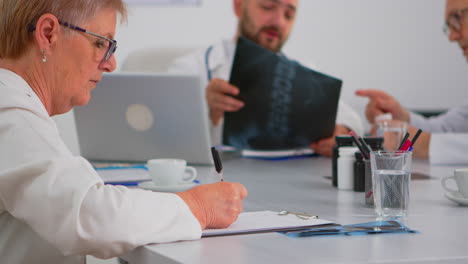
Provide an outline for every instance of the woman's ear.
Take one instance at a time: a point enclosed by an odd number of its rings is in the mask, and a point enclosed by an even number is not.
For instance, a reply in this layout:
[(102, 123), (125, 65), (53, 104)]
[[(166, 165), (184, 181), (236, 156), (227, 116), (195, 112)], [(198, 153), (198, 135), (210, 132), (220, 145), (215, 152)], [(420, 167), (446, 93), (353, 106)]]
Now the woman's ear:
[(50, 48), (55, 46), (58, 39), (60, 32), (61, 34), (60, 24), (58, 20), (54, 15), (50, 14), (43, 14), (38, 20), (35, 26), (36, 26), (35, 34), (34, 34), (36, 41), (39, 45), (40, 49), (50, 51)]

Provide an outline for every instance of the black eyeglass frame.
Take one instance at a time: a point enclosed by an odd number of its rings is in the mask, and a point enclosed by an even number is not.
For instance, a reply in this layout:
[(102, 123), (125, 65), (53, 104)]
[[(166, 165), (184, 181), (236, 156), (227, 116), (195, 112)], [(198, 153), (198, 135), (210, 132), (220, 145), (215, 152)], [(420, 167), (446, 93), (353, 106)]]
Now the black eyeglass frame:
[[(68, 28), (84, 33), (103, 39), (109, 42), (109, 45), (107, 50), (101, 62), (105, 62), (109, 60), (110, 58), (115, 52), (117, 48), (117, 41), (89, 31), (83, 28), (74, 25), (67, 22), (63, 22), (59, 20), (59, 24)], [(31, 32), (35, 31), (36, 27), (33, 25), (28, 25), (28, 31)]]

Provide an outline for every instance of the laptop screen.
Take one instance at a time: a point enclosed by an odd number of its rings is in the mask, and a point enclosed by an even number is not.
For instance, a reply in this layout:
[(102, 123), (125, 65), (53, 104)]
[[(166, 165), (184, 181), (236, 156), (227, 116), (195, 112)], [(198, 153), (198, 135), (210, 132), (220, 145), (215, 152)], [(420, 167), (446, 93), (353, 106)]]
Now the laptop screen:
[(76, 107), (74, 111), (81, 154), (86, 158), (96, 161), (123, 161), (144, 162), (149, 159), (160, 158), (175, 158), (184, 159), (191, 164), (212, 164), (210, 149), (209, 123), (207, 109), (204, 98), (204, 91), (200, 86), (200, 81), (197, 76), (163, 73), (154, 74), (132, 73), (105, 74), (92, 93), (92, 97), (87, 106)]

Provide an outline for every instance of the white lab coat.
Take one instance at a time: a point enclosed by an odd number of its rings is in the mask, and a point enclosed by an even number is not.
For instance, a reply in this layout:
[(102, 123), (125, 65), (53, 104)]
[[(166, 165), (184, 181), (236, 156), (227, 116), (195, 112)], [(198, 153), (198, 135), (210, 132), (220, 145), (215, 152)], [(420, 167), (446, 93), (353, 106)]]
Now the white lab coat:
[[(229, 39), (225, 39), (218, 42), (211, 46), (212, 48), (207, 57), (206, 54), (207, 48), (196, 52), (176, 59), (169, 68), (169, 72), (190, 74), (194, 74), (201, 77), (201, 86), (203, 90), (208, 86), (208, 73), (206, 60), (208, 60), (208, 68), (210, 69), (212, 78), (217, 78), (225, 80), (229, 80), (232, 64), (234, 59), (235, 47), (235, 42)], [(364, 130), (361, 118), (351, 107), (340, 100), (337, 113), (336, 123), (344, 125), (357, 133), (357, 134), (362, 135)], [(222, 129), (222, 123), (217, 126), (211, 126), (211, 136), (213, 145), (217, 145), (221, 143)]]
[(410, 123), (414, 126), (432, 134), (429, 149), (429, 158), (431, 163), (436, 164), (468, 164), (468, 103), (465, 104), (454, 108), (443, 114), (432, 118), (425, 118), (414, 113), (410, 113)]
[(76, 263), (85, 263), (85, 254), (103, 258), (119, 256), (138, 246), (153, 243), (198, 239), (201, 235), (201, 226), (184, 201), (174, 194), (160, 193), (117, 186), (104, 185), (102, 181), (91, 165), (84, 158), (72, 155), (61, 139), (55, 124), (38, 97), (26, 82), (19, 76), (10, 71), (0, 69), (0, 259), (1, 263), (10, 264), (59, 263), (63, 264)]

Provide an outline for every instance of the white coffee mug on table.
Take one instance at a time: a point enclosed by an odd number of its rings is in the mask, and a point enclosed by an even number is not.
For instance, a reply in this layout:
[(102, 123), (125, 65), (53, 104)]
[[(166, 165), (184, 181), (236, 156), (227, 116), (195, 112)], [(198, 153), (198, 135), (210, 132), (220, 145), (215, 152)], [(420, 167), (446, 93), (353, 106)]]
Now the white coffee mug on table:
[[(454, 176), (451, 176), (442, 178), (442, 185), (444, 189), (451, 193), (460, 193), (463, 197), (468, 198), (468, 168), (464, 168), (466, 169), (456, 169), (454, 172)], [(458, 190), (453, 189), (447, 186), (447, 181), (449, 181), (450, 180), (454, 180), (458, 188)]]
[(146, 167), (147, 167), (150, 175), (155, 185), (162, 186), (172, 186), (192, 183), (197, 176), (196, 168), (185, 165), (188, 163), (182, 159), (152, 159), (147, 161)]

